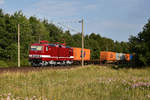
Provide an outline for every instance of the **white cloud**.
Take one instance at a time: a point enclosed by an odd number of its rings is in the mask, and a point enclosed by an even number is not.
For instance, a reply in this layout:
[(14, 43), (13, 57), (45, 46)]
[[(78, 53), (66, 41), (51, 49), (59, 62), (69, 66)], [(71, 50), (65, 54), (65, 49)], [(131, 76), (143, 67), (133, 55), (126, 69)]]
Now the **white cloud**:
[(42, 14), (42, 16), (57, 17), (73, 16), (78, 14), (78, 9), (79, 11), (78, 4), (80, 3), (71, 1), (70, 2), (66, 1), (67, 2), (57, 0), (53, 1), (44, 0), (40, 0), (40, 1), (30, 7), (32, 9), (27, 8), (27, 11), (25, 12), (30, 12), (36, 14), (37, 16), (37, 14), (41, 16)]
[(84, 4), (84, 3), (80, 1), (76, 1), (70, 0), (72, 1), (62, 0), (41, 0), (36, 3), (32, 5), (29, 6), (31, 7), (26, 7), (26, 11), (25, 12), (29, 14), (30, 12), (30, 16), (32, 14), (34, 15), (50, 17), (58, 17), (56, 18), (65, 17), (76, 16), (80, 17), (84, 15), (82, 14), (88, 11), (94, 10), (98, 7), (97, 6), (96, 4)]
[(0, 4), (4, 4), (4, 0), (0, 0)]

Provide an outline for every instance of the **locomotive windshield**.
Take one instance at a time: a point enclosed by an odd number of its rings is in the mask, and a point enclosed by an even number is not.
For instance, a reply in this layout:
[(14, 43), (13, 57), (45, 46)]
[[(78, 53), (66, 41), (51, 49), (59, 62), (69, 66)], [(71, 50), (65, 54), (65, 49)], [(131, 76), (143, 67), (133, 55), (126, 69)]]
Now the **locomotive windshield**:
[(34, 51), (41, 51), (43, 48), (43, 46), (31, 46), (31, 50)]

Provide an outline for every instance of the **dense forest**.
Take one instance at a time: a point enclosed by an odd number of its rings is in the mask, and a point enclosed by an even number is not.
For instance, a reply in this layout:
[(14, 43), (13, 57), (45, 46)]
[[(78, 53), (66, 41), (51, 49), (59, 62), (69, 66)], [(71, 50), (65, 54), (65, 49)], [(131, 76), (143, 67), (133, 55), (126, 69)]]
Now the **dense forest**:
[[(44, 19), (39, 19), (34, 16), (32, 16), (28, 18), (26, 16), (25, 17), (21, 11), (15, 12), (16, 13), (9, 15), (11, 14), (4, 13), (2, 9), (0, 9), (0, 66), (16, 66), (17, 64), (17, 25), (20, 24), (21, 44), (21, 66), (22, 66), (28, 65), (28, 53), (30, 46), (30, 44), (37, 42), (39, 42), (39, 40), (46, 40), (52, 42), (50, 43), (61, 42), (66, 42), (66, 45), (74, 47), (81, 47), (81, 33), (77, 33), (73, 35), (71, 34), (69, 30), (68, 31), (64, 31), (59, 27), (52, 23), (49, 23), (48, 20)], [(127, 53), (132, 53), (139, 54), (135, 57), (139, 62), (139, 64), (144, 65), (150, 64), (150, 20), (144, 27), (143, 32), (141, 32), (136, 36), (132, 36), (129, 38), (129, 42), (121, 42), (115, 41), (109, 38), (103, 37), (100, 34), (96, 33), (92, 33), (89, 35), (85, 35), (85, 48), (91, 49), (91, 59), (99, 59), (99, 55), (100, 51), (111, 51)]]

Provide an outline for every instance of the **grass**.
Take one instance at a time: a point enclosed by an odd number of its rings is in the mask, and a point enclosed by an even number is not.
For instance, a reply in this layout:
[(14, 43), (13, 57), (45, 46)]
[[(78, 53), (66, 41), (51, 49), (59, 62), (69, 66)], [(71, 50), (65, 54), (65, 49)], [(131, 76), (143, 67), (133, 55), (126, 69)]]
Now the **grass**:
[(16, 72), (18, 73), (7, 72), (3, 74), (0, 74), (0, 98), (10, 100), (14, 99), (19, 100), (17, 99), (22, 100), (26, 99), (27, 100), (31, 99), (44, 100), (149, 100), (150, 98), (150, 68), (142, 69), (120, 69), (116, 70), (109, 67), (90, 65), (89, 66), (70, 69), (52, 70), (42, 70), (39, 72), (30, 72), (26, 73)]

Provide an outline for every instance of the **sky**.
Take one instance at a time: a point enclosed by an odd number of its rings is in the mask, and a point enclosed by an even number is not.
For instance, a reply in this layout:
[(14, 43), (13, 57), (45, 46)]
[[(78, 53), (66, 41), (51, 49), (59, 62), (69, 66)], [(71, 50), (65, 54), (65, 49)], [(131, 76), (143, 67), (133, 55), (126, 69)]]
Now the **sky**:
[(2, 8), (3, 9), (5, 13), (8, 13), (12, 14), (17, 11), (21, 10), (24, 14), (26, 17), (35, 16), (40, 19), (48, 19), (50, 23), (51, 22), (55, 24), (65, 30), (70, 30), (72, 34), (76, 33), (77, 32), (81, 32), (81, 23), (78, 22), (82, 19), (84, 19), (84, 33), (85, 35), (89, 34), (94, 33), (100, 34), (101, 36), (110, 38), (114, 40), (121, 41), (128, 41), (128, 38), (132, 35), (136, 36), (140, 31), (142, 31), (143, 26), (147, 23), (150, 18), (150, 0), (0, 0), (0, 8)]

